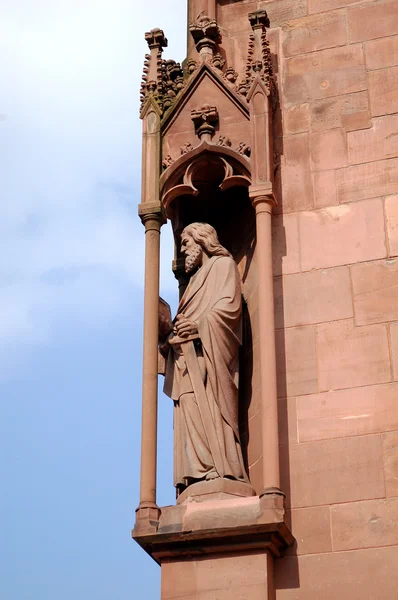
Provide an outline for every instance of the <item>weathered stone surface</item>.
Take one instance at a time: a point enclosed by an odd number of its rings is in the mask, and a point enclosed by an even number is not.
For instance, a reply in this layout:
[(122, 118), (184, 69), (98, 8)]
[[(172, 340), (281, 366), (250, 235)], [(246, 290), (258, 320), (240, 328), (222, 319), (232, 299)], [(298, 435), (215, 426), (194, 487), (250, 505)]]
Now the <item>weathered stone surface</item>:
[(383, 436), (383, 451), (384, 471), (386, 490), (386, 497), (398, 497), (398, 431), (386, 433)]
[(397, 34), (397, 9), (396, 0), (382, 0), (377, 2), (367, 3), (357, 7), (353, 7), (347, 10), (348, 39), (350, 43)]
[(318, 507), (299, 509), (293, 509), (287, 512), (287, 522), (296, 540), (296, 544), (287, 550), (286, 555), (293, 555), (318, 554), (332, 551), (330, 520), (330, 506), (320, 506)]
[(319, 171), (329, 169), (336, 169), (344, 166), (348, 164), (346, 137), (344, 129), (332, 129), (310, 134), (310, 144), (311, 164), (313, 171)]
[(369, 72), (368, 74), (369, 92), (372, 116), (380, 116), (386, 114), (392, 114), (398, 111), (398, 66), (388, 68)]
[(295, 396), (291, 398), (280, 398), (278, 401), (278, 418), (279, 444), (282, 445), (298, 442), (297, 431), (296, 399)]
[(347, 133), (348, 154), (350, 164), (357, 164), (381, 160), (398, 156), (398, 115), (391, 115), (373, 119), (373, 126), (369, 129), (358, 131)]
[(268, 570), (267, 555), (265, 551), (255, 553), (251, 552), (220, 556), (211, 556), (175, 561), (162, 561), (162, 571), (161, 590), (162, 600), (175, 600), (179, 599), (194, 600), (198, 599), (209, 600), (230, 600), (232, 591), (235, 600), (245, 600), (249, 597), (255, 600), (263, 600), (267, 592), (267, 576)]
[(327, 554), (302, 556), (298, 557), (289, 556), (280, 561), (275, 561), (275, 573), (277, 593), (276, 600), (335, 600), (339, 598), (346, 600), (379, 600), (382, 588), (382, 598), (389, 599), (395, 598), (398, 582), (396, 571), (396, 565), (398, 561), (398, 547), (386, 547), (388, 548), (368, 549), (346, 552), (336, 552)]
[(313, 175), (314, 204), (315, 208), (320, 208), (332, 206), (338, 204), (336, 184), (335, 170), (325, 171), (314, 172)]
[(315, 343), (315, 327), (308, 326), (277, 330), (276, 335), (276, 353), (278, 397), (280, 398), (312, 393), (318, 390), (317, 371)]
[(340, 203), (350, 202), (383, 196), (387, 194), (394, 194), (398, 192), (398, 159), (391, 159), (349, 167), (336, 171), (337, 192)]
[(322, 130), (342, 127), (347, 131), (360, 129), (364, 129), (371, 126), (371, 120), (369, 103), (369, 99), (367, 91), (350, 94), (346, 94), (338, 97), (329, 98), (315, 101), (311, 105), (311, 130)]
[(364, 325), (398, 320), (398, 259), (388, 259), (381, 261), (376, 261), (354, 265), (351, 268), (355, 317), (356, 325)]
[(398, 322), (391, 324), (389, 328), (390, 336), (391, 351), (392, 359), (393, 379), (398, 381)]
[(306, 0), (297, 0), (292, 4), (291, 0), (279, 0), (276, 2), (267, 0), (258, 2), (258, 9), (265, 9), (272, 25), (272, 27), (278, 27), (291, 20), (305, 16), (307, 13), (307, 4)]
[(357, 4), (364, 0), (309, 0), (309, 13), (315, 13), (325, 11), (333, 10), (333, 9), (346, 7), (350, 5)]
[(395, 196), (390, 196), (385, 199), (385, 209), (387, 229), (389, 252), (389, 256), (398, 256), (398, 195), (393, 195)]
[(308, 103), (305, 103), (292, 106), (285, 110), (284, 115), (284, 130), (285, 134), (294, 134), (308, 131), (310, 127), (310, 112)]
[(304, 442), (377, 433), (398, 429), (398, 383), (393, 383), (361, 387), (304, 396), (296, 399), (296, 407), (299, 441)]
[(391, 374), (387, 330), (384, 324), (355, 327), (352, 320), (348, 320), (317, 325), (317, 348), (319, 383), (320, 391), (325, 391), (348, 388), (387, 382), (391, 381)]
[(298, 232), (298, 218), (297, 214), (285, 214), (273, 217), (272, 226), (272, 242), (273, 264), (273, 272), (276, 276), (281, 274), (296, 273), (300, 271), (299, 247)]
[(282, 183), (283, 194), (282, 194), (280, 210), (284, 212), (294, 212), (302, 210), (306, 210), (313, 207), (313, 195), (311, 174), (309, 166), (310, 162), (309, 143), (309, 138), (308, 133), (293, 135), (284, 137), (284, 154), (281, 161)]
[(316, 55), (310, 54), (294, 57), (287, 60), (285, 66), (285, 78), (284, 93), (287, 102), (295, 104), (317, 99), (351, 93), (367, 89), (367, 84), (362, 47), (358, 45), (353, 46), (342, 47), (318, 51)]
[(299, 214), (299, 236), (300, 241), (302, 270), (318, 269), (385, 257), (386, 253), (383, 208), (381, 199), (374, 199), (357, 203), (330, 207), (310, 212), (303, 212)]
[(331, 507), (332, 534), (334, 551), (352, 550), (362, 548), (389, 546), (398, 544), (398, 498), (386, 500), (382, 499), (351, 503)]
[(398, 64), (398, 35), (367, 41), (364, 46), (365, 50), (366, 65), (368, 69), (380, 69), (396, 65)]
[(295, 508), (330, 504), (385, 497), (382, 461), (382, 452), (380, 435), (371, 435), (321, 441), (280, 447), (281, 455), (281, 462), (282, 488), (287, 495), (286, 501), (288, 506)]
[(348, 268), (343, 267), (332, 269), (320, 270), (294, 275), (289, 275), (276, 279), (274, 283), (275, 311), (275, 322), (277, 328), (292, 327), (349, 318), (353, 316), (350, 278)]
[(307, 17), (297, 20), (288, 22), (284, 29), (284, 37), (283, 48), (285, 57), (312, 52), (323, 49), (344, 45), (346, 42), (346, 26), (345, 15), (341, 12), (332, 12), (326, 14)]

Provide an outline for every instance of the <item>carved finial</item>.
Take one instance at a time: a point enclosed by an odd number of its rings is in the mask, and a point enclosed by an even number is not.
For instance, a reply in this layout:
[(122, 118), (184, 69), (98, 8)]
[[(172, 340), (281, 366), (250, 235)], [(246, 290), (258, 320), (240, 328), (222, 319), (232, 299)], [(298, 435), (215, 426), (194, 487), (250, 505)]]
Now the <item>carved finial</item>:
[(237, 91), (246, 97), (249, 92), (250, 88), (256, 76), (259, 76), (265, 85), (268, 93), (271, 94), (274, 87), (274, 82), (270, 49), (267, 37), (266, 28), (270, 26), (269, 19), (265, 10), (259, 10), (248, 14), (248, 17), (253, 31), (249, 36), (248, 48), (245, 75), (244, 79), (237, 85)]
[(145, 39), (147, 42), (150, 49), (157, 48), (164, 48), (168, 46), (168, 41), (164, 34), (163, 30), (159, 29), (160, 28), (155, 28), (145, 34)]
[(220, 30), (215, 19), (210, 19), (206, 14), (201, 14), (194, 23), (191, 23), (189, 27), (190, 32), (194, 40), (196, 48), (203, 61), (211, 60), (215, 51), (216, 45), (221, 42), (221, 35)]
[(248, 16), (249, 21), (253, 30), (258, 29), (270, 28), (270, 22), (266, 10), (262, 9), (249, 13)]
[(194, 123), (195, 128), (195, 132), (201, 140), (203, 136), (206, 141), (210, 142), (215, 133), (216, 128), (219, 118), (218, 110), (215, 106), (211, 106), (205, 103), (201, 108), (191, 111), (191, 117)]
[(162, 29), (156, 28), (145, 34), (145, 38), (152, 53), (145, 56), (144, 70), (140, 93), (141, 94), (141, 107), (150, 93), (156, 101), (162, 114), (168, 109), (173, 103), (177, 95), (184, 87), (184, 78), (182, 69), (180, 64), (173, 60), (162, 60), (163, 47), (167, 47), (167, 40)]

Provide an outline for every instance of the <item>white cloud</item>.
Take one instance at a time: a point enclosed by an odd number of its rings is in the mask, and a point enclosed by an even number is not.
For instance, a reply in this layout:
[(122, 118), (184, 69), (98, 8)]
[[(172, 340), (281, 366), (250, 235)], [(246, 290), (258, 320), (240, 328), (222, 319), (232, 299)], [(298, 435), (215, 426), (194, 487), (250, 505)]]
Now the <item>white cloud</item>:
[[(0, 207), (0, 355), (14, 349), (52, 342), (61, 324), (83, 322), (94, 326), (105, 319), (126, 315), (137, 297), (136, 288), (142, 288), (144, 232), (136, 214), (140, 193), (140, 166), (141, 128), (138, 116), (138, 98), (143, 59), (146, 49), (143, 33), (150, 28), (161, 25), (174, 44), (175, 59), (184, 56), (186, 18), (184, 0), (175, 0), (166, 4), (158, 0), (152, 2), (151, 13), (130, 0), (102, 1), (10, 0), (2, 3), (0, 18), (0, 66), (3, 82), (0, 103)], [(172, 256), (170, 230), (164, 231), (162, 292), (176, 288), (169, 269)]]

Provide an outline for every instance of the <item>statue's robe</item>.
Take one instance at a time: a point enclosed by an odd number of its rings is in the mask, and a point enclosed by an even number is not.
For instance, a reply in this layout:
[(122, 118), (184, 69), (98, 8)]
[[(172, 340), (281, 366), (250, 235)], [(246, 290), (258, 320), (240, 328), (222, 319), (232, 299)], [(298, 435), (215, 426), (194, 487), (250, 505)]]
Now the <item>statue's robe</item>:
[(213, 256), (192, 276), (178, 307), (177, 315), (182, 314), (197, 324), (200, 341), (195, 343), (197, 360), (213, 422), (222, 459), (222, 467), (217, 470), (201, 416), (201, 412), (186, 365), (183, 346), (172, 345), (167, 358), (164, 391), (175, 402), (174, 425), (174, 482), (176, 487), (185, 486), (199, 479), (218, 477), (226, 477), (248, 482), (243, 461), (238, 426), (238, 357), (241, 340), (241, 311), (242, 305), (240, 279), (234, 259), (223, 256)]

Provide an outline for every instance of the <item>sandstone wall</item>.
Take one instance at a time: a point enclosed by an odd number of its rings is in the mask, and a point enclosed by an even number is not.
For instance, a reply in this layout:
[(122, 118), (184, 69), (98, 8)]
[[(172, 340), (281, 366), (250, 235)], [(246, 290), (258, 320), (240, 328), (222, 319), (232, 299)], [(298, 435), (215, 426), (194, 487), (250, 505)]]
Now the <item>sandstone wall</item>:
[(280, 206), (274, 220), (275, 311), (279, 388), (282, 486), (287, 495), (287, 504), (297, 545), (284, 560), (277, 561), (277, 599), (282, 600), (357, 598), (397, 598), (398, 530), (398, 4), (397, 0), (271, 0), (267, 2), (219, 2), (218, 13), (224, 27), (232, 29), (234, 51), (244, 53), (248, 11), (266, 7), (273, 27), (281, 27), (279, 77), (282, 134), (276, 146), (281, 153), (279, 174)]

